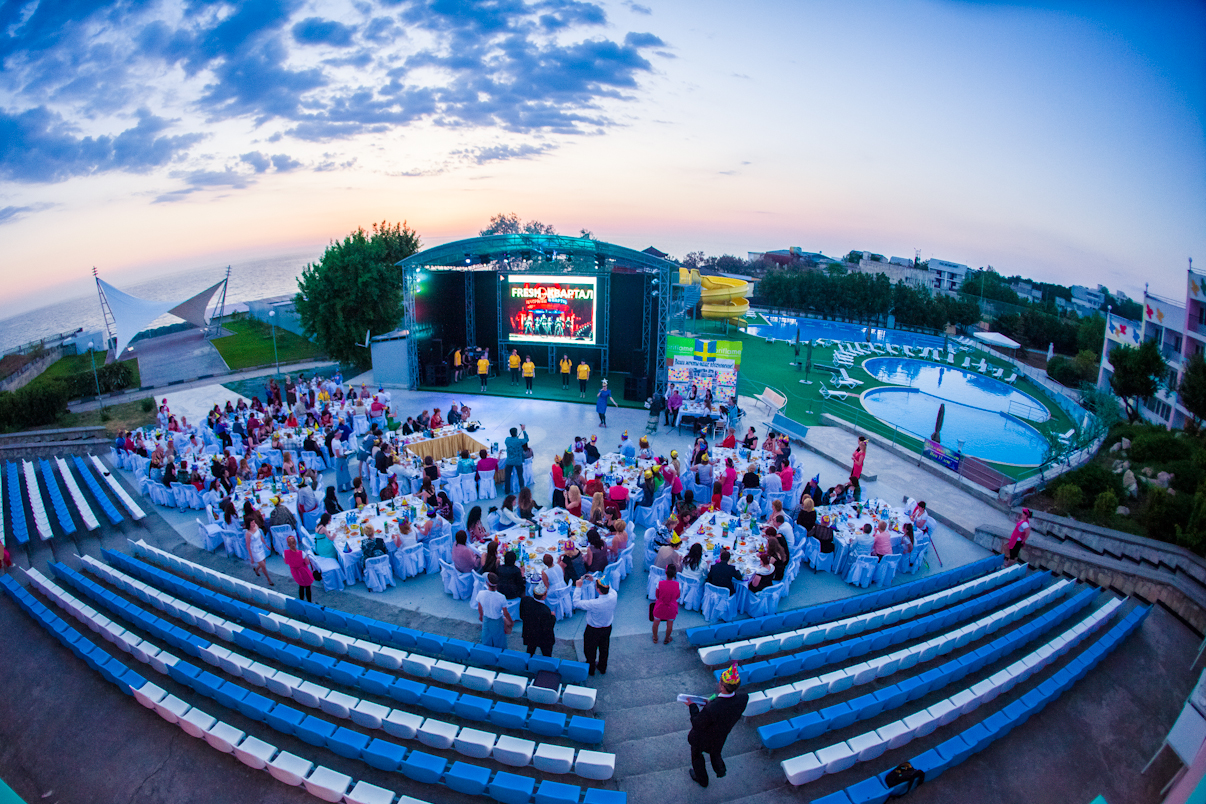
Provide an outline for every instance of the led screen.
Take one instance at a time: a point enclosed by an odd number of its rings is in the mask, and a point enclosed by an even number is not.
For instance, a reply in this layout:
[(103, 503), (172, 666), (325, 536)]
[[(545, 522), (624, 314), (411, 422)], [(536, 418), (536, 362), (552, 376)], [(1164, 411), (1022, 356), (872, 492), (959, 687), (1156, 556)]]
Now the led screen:
[(512, 274), (504, 276), (502, 283), (504, 330), (510, 342), (589, 345), (596, 344), (595, 323), (597, 294), (596, 277), (548, 276)]

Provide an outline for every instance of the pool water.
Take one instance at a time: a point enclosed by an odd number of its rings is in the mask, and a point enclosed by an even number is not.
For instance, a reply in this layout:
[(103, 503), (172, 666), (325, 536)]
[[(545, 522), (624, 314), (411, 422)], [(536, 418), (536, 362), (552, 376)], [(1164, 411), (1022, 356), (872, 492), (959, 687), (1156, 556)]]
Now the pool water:
[(871, 327), (869, 338), (867, 326), (809, 318), (780, 316), (761, 314), (761, 318), (767, 323), (749, 325), (745, 331), (754, 336), (784, 341), (795, 341), (798, 328), (800, 341), (805, 342), (818, 338), (879, 343), (891, 343), (897, 345), (942, 346), (943, 338), (910, 332)]
[(1004, 382), (973, 371), (927, 361), (894, 357), (881, 357), (864, 360), (863, 369), (882, 382), (914, 388), (945, 401), (996, 412), (1008, 413), (1031, 421), (1042, 422), (1050, 418), (1050, 414), (1043, 404), (1031, 396)]
[(932, 435), (940, 405), (946, 405), (939, 442), (956, 450), (963, 440), (963, 453), (987, 461), (1020, 466), (1040, 465), (1046, 457), (1049, 442), (1037, 430), (1017, 417), (1040, 421), (1051, 417), (1045, 407), (1032, 397), (1000, 381), (957, 368), (903, 358), (873, 358), (864, 362), (864, 369), (882, 381), (908, 387), (872, 389), (862, 394), (863, 407), (877, 418), (921, 438), (928, 438)]

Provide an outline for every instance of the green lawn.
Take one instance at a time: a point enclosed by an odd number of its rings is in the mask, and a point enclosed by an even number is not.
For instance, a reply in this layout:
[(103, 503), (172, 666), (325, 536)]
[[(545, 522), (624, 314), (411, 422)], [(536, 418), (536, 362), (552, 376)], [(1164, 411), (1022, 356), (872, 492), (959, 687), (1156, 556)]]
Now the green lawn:
[(223, 328), (235, 334), (215, 339), (211, 341), (231, 370), (239, 370), (261, 366), (271, 365), (277, 362), (284, 363), (321, 358), (321, 352), (314, 344), (295, 334), (279, 327), (275, 327), (276, 349), (274, 354), (273, 332), (270, 325), (250, 317), (239, 317), (224, 321)]
[[(52, 364), (42, 373), (30, 383), (31, 385), (50, 381), (59, 378), (82, 373), (90, 373), (94, 370), (91, 354), (86, 352), (78, 355), (67, 355)], [(138, 388), (141, 384), (137, 358), (125, 362), (132, 363), (133, 377), (132, 388)], [(96, 351), (95, 357), (97, 369), (104, 365), (105, 355)]]
[[(904, 433), (872, 416), (863, 407), (856, 393), (851, 393), (844, 402), (822, 399), (820, 392), (822, 385), (832, 391), (831, 372), (815, 368), (816, 363), (833, 365), (833, 348), (814, 347), (812, 358), (814, 367), (808, 377), (812, 385), (801, 384), (806, 374), (790, 364), (796, 360), (793, 344), (784, 342), (766, 343), (764, 338), (746, 335), (730, 328), (728, 334), (724, 334), (722, 322), (700, 322), (695, 326), (699, 336), (743, 341), (742, 362), (739, 383), (739, 394), (756, 397), (767, 385), (786, 396), (788, 401), (783, 413), (788, 417), (806, 425), (820, 425), (824, 413), (847, 420), (857, 428), (874, 433), (919, 454), (923, 446), (920, 438)], [(1055, 433), (1062, 433), (1075, 425), (1056, 404), (1047, 402), (1048, 393), (1025, 377), (1019, 377), (1015, 386), (1044, 404), (1052, 415), (1049, 426)], [(894, 387), (880, 381), (861, 368), (861, 360), (856, 360), (853, 368), (846, 369), (851, 377), (864, 381), (858, 392), (878, 387)], [(1012, 478), (1021, 479), (1036, 473), (1036, 469), (989, 463), (994, 468)], [(991, 366), (1006, 368), (1005, 377), (1014, 371), (1012, 366), (988, 353), (977, 352), (975, 360), (985, 357)], [(959, 353), (955, 367), (961, 367), (965, 353)], [(802, 344), (801, 359), (806, 356), (807, 344)]]

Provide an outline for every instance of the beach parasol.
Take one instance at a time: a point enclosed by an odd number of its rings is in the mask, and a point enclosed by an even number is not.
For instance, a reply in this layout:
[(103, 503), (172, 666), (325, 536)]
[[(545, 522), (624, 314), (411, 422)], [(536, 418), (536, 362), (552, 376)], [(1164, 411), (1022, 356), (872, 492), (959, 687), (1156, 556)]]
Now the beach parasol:
[(940, 442), (940, 435), (943, 423), (945, 411), (945, 403), (941, 403), (937, 415), (934, 432), (932, 436), (931, 440), (935, 442)]

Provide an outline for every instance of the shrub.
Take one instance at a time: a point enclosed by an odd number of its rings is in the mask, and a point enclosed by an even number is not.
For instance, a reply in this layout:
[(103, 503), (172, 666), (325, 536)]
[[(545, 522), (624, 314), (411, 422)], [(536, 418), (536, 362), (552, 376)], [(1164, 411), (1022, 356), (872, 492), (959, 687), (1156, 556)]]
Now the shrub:
[(1058, 487), (1073, 485), (1079, 487), (1086, 499), (1096, 499), (1102, 492), (1110, 491), (1114, 493), (1116, 497), (1120, 497), (1123, 492), (1120, 476), (1114, 474), (1104, 467), (1097, 463), (1089, 463), (1084, 466), (1063, 475), (1052, 484)]
[(1060, 486), (1056, 491), (1054, 497), (1054, 501), (1056, 508), (1066, 514), (1070, 513), (1082, 504), (1084, 497), (1084, 493), (1080, 487), (1070, 483)]
[(59, 415), (65, 411), (67, 398), (60, 383), (32, 383), (14, 392), (0, 392), (0, 428), (7, 430), (18, 430), (24, 428), (50, 424), (56, 421)]
[(140, 401), (140, 408), (143, 413), (152, 413), (155, 409), (155, 399), (148, 397)]
[(1105, 491), (1096, 496), (1093, 507), (1094, 513), (1100, 521), (1107, 522), (1114, 516), (1118, 505), (1118, 497), (1111, 491)]
[(1194, 450), (1192, 444), (1187, 440), (1165, 430), (1140, 434), (1133, 439), (1129, 455), (1133, 462), (1144, 462), (1163, 463), (1191, 459)]
[(1204, 452), (1199, 452), (1194, 460), (1181, 460), (1169, 462), (1164, 469), (1174, 475), (1170, 486), (1179, 493), (1193, 494), (1206, 476), (1206, 471), (1202, 467), (1199, 458)]
[(1170, 542), (1175, 540), (1177, 528), (1187, 522), (1192, 512), (1193, 498), (1186, 494), (1171, 495), (1162, 489), (1152, 488), (1147, 495), (1147, 502), (1143, 519), (1147, 537)]
[(1072, 360), (1064, 356), (1056, 355), (1047, 363), (1047, 375), (1057, 382), (1068, 387), (1076, 387), (1081, 381), (1080, 373)]

